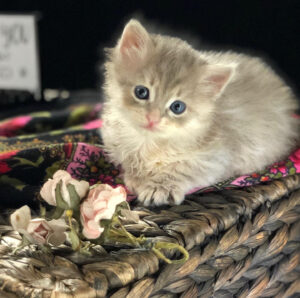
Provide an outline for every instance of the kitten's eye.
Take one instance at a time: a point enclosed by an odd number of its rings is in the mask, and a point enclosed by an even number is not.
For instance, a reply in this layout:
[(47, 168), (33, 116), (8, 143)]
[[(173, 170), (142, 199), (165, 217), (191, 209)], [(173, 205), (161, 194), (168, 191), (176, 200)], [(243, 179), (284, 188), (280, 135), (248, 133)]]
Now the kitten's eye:
[(145, 100), (149, 99), (149, 89), (144, 86), (140, 85), (136, 86), (134, 90), (135, 96), (139, 99)]
[(186, 104), (184, 102), (177, 100), (175, 101), (171, 104), (170, 109), (173, 113), (178, 115), (183, 113), (184, 112), (186, 108)]

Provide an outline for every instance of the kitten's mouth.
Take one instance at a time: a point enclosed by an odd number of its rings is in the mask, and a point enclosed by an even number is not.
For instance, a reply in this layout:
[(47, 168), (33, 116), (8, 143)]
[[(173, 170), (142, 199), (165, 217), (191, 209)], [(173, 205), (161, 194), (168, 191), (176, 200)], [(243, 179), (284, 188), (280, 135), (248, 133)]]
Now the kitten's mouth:
[(143, 125), (142, 127), (150, 131), (154, 131), (157, 130), (157, 125), (154, 123), (151, 122), (146, 125)]

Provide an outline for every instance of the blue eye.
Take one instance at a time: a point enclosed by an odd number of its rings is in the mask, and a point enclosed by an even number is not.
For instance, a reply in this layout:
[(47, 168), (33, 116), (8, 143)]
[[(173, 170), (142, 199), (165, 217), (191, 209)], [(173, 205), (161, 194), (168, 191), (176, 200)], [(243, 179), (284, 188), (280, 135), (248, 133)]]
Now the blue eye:
[(184, 102), (177, 100), (175, 101), (171, 104), (170, 109), (173, 113), (178, 115), (183, 113), (186, 109), (186, 104)]
[(135, 95), (138, 99), (145, 100), (149, 99), (149, 89), (144, 86), (140, 85), (139, 85), (135, 87), (134, 91)]

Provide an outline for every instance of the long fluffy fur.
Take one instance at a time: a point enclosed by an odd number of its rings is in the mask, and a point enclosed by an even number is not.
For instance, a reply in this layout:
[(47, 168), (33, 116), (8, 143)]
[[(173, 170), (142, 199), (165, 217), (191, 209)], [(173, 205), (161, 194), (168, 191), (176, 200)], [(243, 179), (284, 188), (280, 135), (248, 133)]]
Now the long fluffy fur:
[[(101, 131), (106, 149), (112, 161), (122, 166), (126, 185), (138, 195), (139, 199), (147, 205), (152, 204), (158, 205), (171, 203), (180, 204), (184, 198), (184, 193), (197, 186), (206, 186), (235, 175), (239, 175), (262, 169), (266, 166), (287, 156), (296, 145), (296, 141), (299, 137), (299, 121), (291, 116), (298, 106), (297, 102), (291, 90), (281, 78), (268, 66), (261, 59), (231, 52), (215, 52), (197, 51), (182, 40), (165, 36), (149, 34), (137, 21), (131, 21), (124, 30), (132, 30), (133, 38), (137, 35), (138, 46), (131, 48), (124, 41), (127, 33), (123, 35), (115, 48), (109, 50), (108, 57), (105, 66), (105, 89), (106, 100), (102, 116), (104, 125)], [(232, 70), (227, 82), (218, 89), (209, 81), (205, 81), (205, 76), (210, 67), (215, 68), (222, 65)], [(148, 131), (140, 126), (146, 122), (146, 113), (155, 108), (160, 109), (162, 116), (158, 131)], [(173, 98), (177, 98), (187, 103), (187, 110), (184, 115), (175, 117), (165, 110), (166, 105)], [(133, 89), (137, 85), (144, 85), (148, 87), (152, 96), (148, 102), (138, 102), (134, 97)], [(121, 47), (125, 44), (127, 48), (123, 52)], [(218, 83), (217, 79), (212, 76), (212, 80)]]

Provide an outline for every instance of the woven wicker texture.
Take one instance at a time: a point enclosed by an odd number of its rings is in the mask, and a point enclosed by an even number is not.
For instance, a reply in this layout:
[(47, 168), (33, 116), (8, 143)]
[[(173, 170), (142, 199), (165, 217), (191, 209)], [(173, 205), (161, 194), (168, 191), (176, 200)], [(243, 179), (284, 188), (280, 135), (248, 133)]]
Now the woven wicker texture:
[[(103, 248), (99, 246), (94, 248), (92, 258), (74, 253), (66, 246), (49, 253), (42, 252), (32, 245), (12, 255), (11, 250), (20, 243), (20, 237), (7, 224), (7, 217), (2, 217), (0, 248), (0, 297), (132, 297), (223, 297), (300, 297), (300, 174), (267, 184), (240, 190), (230, 190), (214, 193), (189, 195), (182, 206), (167, 207), (163, 209), (149, 209), (142, 207), (133, 207), (140, 220), (132, 219), (124, 223), (127, 230), (137, 236), (142, 234), (157, 241), (175, 242), (184, 246), (190, 252), (190, 259), (183, 265), (169, 265), (162, 262), (151, 252), (114, 245)], [(174, 258), (176, 255), (167, 255)]]

